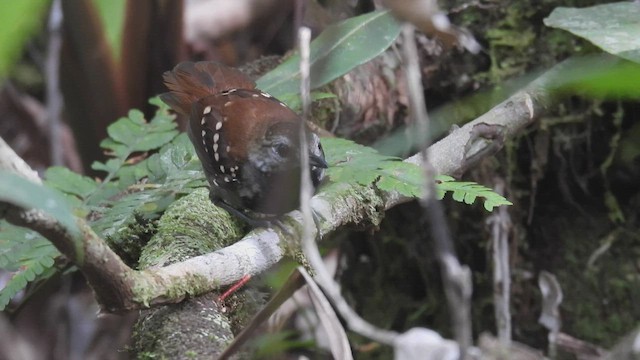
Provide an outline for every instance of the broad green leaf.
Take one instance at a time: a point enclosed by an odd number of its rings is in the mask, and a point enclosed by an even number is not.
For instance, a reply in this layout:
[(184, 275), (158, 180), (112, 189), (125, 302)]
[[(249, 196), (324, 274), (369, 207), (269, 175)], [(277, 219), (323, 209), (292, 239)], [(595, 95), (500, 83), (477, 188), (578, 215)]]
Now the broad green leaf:
[(545, 25), (552, 27), (563, 29), (586, 39), (607, 52), (640, 64), (640, 6), (637, 2), (628, 1), (622, 2), (605, 4), (584, 8), (570, 8), (560, 7), (555, 9), (544, 21)]
[(28, 0), (12, 1), (0, 1), (0, 80), (6, 77), (10, 68), (18, 58), (28, 38), (43, 27), (46, 23), (46, 15), (49, 4), (49, 0)]
[[(299, 94), (290, 93), (279, 97), (279, 100), (287, 104), (292, 110), (297, 111), (302, 107), (301, 99)], [(318, 100), (330, 98), (336, 98), (336, 95), (331, 93), (321, 92), (311, 92), (311, 101), (314, 102)]]
[(600, 98), (626, 99), (635, 100), (640, 97), (640, 64), (614, 57), (607, 54), (605, 55), (573, 59), (571, 66), (562, 71), (554, 80), (555, 91), (562, 93), (576, 94)]
[(17, 175), (0, 170), (0, 201), (8, 202), (14, 205), (29, 209), (33, 208), (42, 210), (52, 216), (70, 232), (74, 236), (78, 235), (79, 231), (76, 225), (75, 220), (70, 207), (63, 197), (57, 192), (44, 186), (33, 183)]
[[(397, 37), (401, 29), (399, 24), (388, 11), (378, 11), (352, 18), (335, 25), (330, 26), (311, 43), (310, 54), (311, 78), (311, 88), (313, 89), (323, 85), (343, 75), (355, 67), (370, 60), (388, 48)], [(299, 92), (300, 77), (299, 64), (300, 60), (298, 53), (258, 80), (258, 87), (276, 97)]]

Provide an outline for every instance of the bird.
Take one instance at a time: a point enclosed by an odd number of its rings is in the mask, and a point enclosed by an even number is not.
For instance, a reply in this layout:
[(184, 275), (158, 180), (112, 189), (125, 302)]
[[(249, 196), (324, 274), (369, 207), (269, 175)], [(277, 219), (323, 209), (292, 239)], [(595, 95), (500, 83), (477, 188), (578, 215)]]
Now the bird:
[[(209, 184), (211, 201), (252, 226), (269, 226), (274, 219), (299, 207), (301, 168), (300, 127), (303, 119), (285, 104), (269, 94), (257, 89), (254, 81), (238, 70), (212, 61), (182, 62), (162, 75), (169, 92), (160, 95), (160, 99), (178, 113), (188, 116), (187, 132), (202, 166)], [(328, 167), (319, 137), (304, 124), (311, 179), (315, 191), (324, 178), (325, 169)]]

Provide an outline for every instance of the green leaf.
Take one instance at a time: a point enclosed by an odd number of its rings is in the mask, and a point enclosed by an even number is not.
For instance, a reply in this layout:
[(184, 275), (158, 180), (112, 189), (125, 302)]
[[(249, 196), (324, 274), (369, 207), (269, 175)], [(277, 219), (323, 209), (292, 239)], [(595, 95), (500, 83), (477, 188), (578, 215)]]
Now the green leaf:
[[(402, 161), (398, 158), (382, 155), (372, 148), (360, 145), (344, 139), (334, 138), (322, 138), (322, 143), (327, 161), (330, 166), (325, 173), (333, 183), (355, 183), (366, 186), (374, 183), (380, 189), (386, 191), (396, 191), (403, 195), (417, 198), (422, 196), (425, 178), (421, 167)], [(477, 198), (483, 199), (485, 209), (491, 211), (494, 207), (502, 205), (512, 205), (508, 200), (488, 188), (473, 182), (456, 182), (454, 178), (444, 175), (440, 175), (435, 177), (436, 185), (436, 197), (441, 200), (447, 192), (452, 192), (452, 197), (455, 201), (473, 204)]]
[(177, 135), (177, 131), (174, 130), (176, 125), (173, 121), (167, 122), (159, 117), (154, 118), (151, 122), (147, 124), (142, 113), (138, 110), (131, 110), (126, 118), (122, 118), (110, 125), (107, 129), (110, 138), (102, 142), (101, 146), (115, 151), (118, 155), (123, 156), (123, 148), (130, 153), (137, 151), (146, 151), (158, 148), (167, 143)]
[(162, 147), (158, 153), (134, 166), (147, 174), (147, 182), (143, 185), (133, 185), (128, 190), (128, 194), (121, 196), (115, 201), (108, 201), (102, 204), (95, 214), (96, 219), (92, 224), (93, 230), (104, 237), (109, 237), (117, 241), (117, 234), (135, 221), (136, 214), (151, 218), (165, 210), (167, 206), (179, 196), (187, 193), (197, 187), (207, 186), (204, 175), (192, 145), (186, 134), (182, 133), (171, 142)]
[(375, 182), (377, 187), (383, 190), (394, 190), (406, 196), (419, 196), (422, 191), (422, 186), (424, 179), (420, 168), (413, 164), (407, 163), (398, 158), (379, 154), (375, 149), (357, 144), (348, 140), (336, 138), (323, 138), (322, 142), (327, 161), (330, 166), (326, 173), (332, 182), (338, 182), (357, 183), (361, 185), (369, 185)]
[[(286, 94), (279, 97), (278, 99), (283, 102), (287, 104), (291, 109), (295, 111), (299, 110), (302, 106), (301, 101), (299, 94), (289, 93), (291, 94)], [(314, 102), (318, 100), (330, 98), (336, 98), (336, 95), (331, 93), (321, 92), (311, 92), (311, 101)]]
[[(108, 130), (111, 137), (102, 142), (114, 157), (103, 163), (95, 163), (94, 168), (108, 171), (104, 181), (98, 182), (61, 167), (50, 168), (46, 173), (47, 183), (52, 189), (28, 183), (19, 177), (15, 182), (8, 182), (0, 175), (0, 201), (6, 201), (5, 196), (22, 200), (21, 206), (33, 207), (40, 202), (57, 216), (68, 215), (66, 222), (73, 219), (67, 205), (63, 212), (51, 205), (65, 204), (63, 196), (73, 200), (73, 204), (91, 213), (89, 219), (94, 230), (103, 237), (118, 241), (118, 235), (132, 223), (138, 214), (146, 218), (154, 218), (179, 196), (206, 184), (202, 171), (193, 147), (186, 134), (178, 134), (173, 116), (168, 113), (168, 107), (154, 99), (149, 101), (159, 106), (153, 119), (147, 123), (139, 111), (134, 110)], [(4, 289), (0, 290), (0, 308), (2, 308), (31, 281), (37, 281), (54, 273), (54, 258), (60, 255), (50, 242), (35, 233), (0, 222), (0, 268), (14, 273)], [(157, 149), (158, 152), (145, 159), (145, 157), (129, 158), (137, 152)]]
[(103, 163), (96, 161), (91, 164), (92, 169), (97, 170), (104, 171), (108, 173), (115, 173), (124, 163), (125, 162), (120, 159), (110, 159)]
[(83, 200), (96, 190), (97, 184), (93, 179), (76, 173), (64, 167), (55, 166), (47, 169), (45, 173), (46, 185), (53, 188), (57, 189), (66, 194), (73, 195)]
[(603, 56), (589, 57), (577, 59), (573, 59), (571, 66), (566, 69), (554, 79), (553, 84), (556, 92), (563, 93), (576, 94), (600, 98), (626, 99), (635, 100), (640, 96), (640, 64), (639, 64), (607, 55)]
[(23, 290), (30, 281), (40, 281), (46, 279), (54, 273), (54, 259), (61, 255), (50, 242), (37, 233), (30, 230), (11, 225), (4, 221), (0, 221), (0, 269), (12, 273), (12, 276), (0, 291), (0, 311), (4, 310), (9, 301)]
[[(352, 18), (329, 27), (312, 42), (310, 50), (311, 82), (311, 89), (319, 87), (343, 75), (355, 67), (370, 60), (388, 48), (400, 33), (400, 25), (388, 11), (378, 11)], [(300, 59), (297, 53), (257, 81), (258, 87), (276, 97), (299, 92), (300, 76), (299, 65)]]
[(54, 255), (46, 256), (42, 257), (38, 260), (42, 267), (51, 267), (55, 264), (54, 257), (57, 257), (58, 252), (53, 247), (54, 252), (50, 253)]
[[(93, 169), (107, 172), (104, 183), (114, 183), (112, 180), (118, 180), (116, 184), (119, 189), (123, 190), (137, 182), (148, 175), (148, 170), (144, 161), (131, 164), (126, 162), (133, 153), (144, 152), (158, 149), (165, 145), (175, 138), (179, 133), (176, 129), (175, 117), (168, 113), (166, 105), (160, 107), (151, 121), (147, 122), (141, 112), (137, 110), (131, 110), (127, 117), (122, 118), (109, 126), (107, 130), (110, 137), (101, 142), (101, 146), (110, 151), (113, 158), (108, 160), (104, 163), (95, 162), (91, 165)], [(157, 104), (158, 99), (154, 98), (149, 101), (153, 104)], [(102, 190), (105, 185), (99, 185), (98, 193)], [(93, 194), (90, 200), (95, 201)]]
[(135, 221), (136, 211), (142, 208), (152, 199), (148, 192), (141, 191), (125, 195), (121, 197), (116, 201), (111, 202), (109, 207), (105, 207), (96, 213), (97, 219), (92, 222), (92, 229), (103, 238), (113, 238), (120, 232), (124, 230), (127, 226)]
[(0, 1), (0, 80), (4, 79), (7, 75), (12, 65), (18, 58), (24, 46), (29, 37), (43, 27), (46, 22), (46, 12), (49, 7), (49, 0), (22, 0), (20, 1)]
[(388, 191), (393, 190), (397, 191), (401, 194), (418, 198), (422, 196), (425, 179), (423, 169), (413, 164), (397, 160), (398, 161), (387, 161), (381, 171), (383, 174), (376, 185), (382, 190)]
[(463, 202), (470, 205), (474, 203), (477, 198), (481, 198), (484, 202), (484, 208), (488, 211), (492, 211), (494, 207), (505, 205), (512, 205), (512, 203), (489, 188), (473, 182), (458, 182), (452, 177), (444, 175), (440, 175), (435, 178), (436, 182), (437, 198), (440, 199), (444, 198), (446, 192), (452, 192), (452, 199), (459, 202)]
[(560, 7), (555, 9), (544, 21), (545, 25), (552, 27), (563, 29), (586, 39), (607, 52), (640, 64), (640, 27), (638, 22), (640, 18), (640, 6), (635, 2), (627, 1), (625, 2), (612, 3), (583, 8), (570, 8)]
[(63, 197), (59, 193), (52, 189), (31, 182), (17, 175), (4, 171), (0, 171), (0, 201), (6, 202), (28, 209), (34, 208), (42, 210), (52, 216), (62, 225), (75, 237), (80, 234), (70, 207)]

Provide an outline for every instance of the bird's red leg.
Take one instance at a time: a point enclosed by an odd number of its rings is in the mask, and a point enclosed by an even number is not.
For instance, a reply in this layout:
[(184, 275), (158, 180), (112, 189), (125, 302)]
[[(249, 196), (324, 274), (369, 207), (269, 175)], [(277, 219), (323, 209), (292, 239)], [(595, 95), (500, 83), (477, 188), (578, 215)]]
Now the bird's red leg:
[(240, 288), (243, 286), (251, 279), (251, 275), (244, 275), (237, 283), (233, 285), (221, 295), (218, 299), (219, 302), (222, 302), (227, 298), (234, 293)]

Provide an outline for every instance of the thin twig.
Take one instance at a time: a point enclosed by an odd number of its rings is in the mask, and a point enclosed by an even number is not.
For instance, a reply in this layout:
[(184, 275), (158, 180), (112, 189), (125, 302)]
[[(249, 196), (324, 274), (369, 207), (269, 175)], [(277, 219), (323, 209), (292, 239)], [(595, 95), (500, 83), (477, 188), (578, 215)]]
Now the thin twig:
[[(464, 358), (466, 352), (472, 345), (472, 335), (470, 310), (471, 290), (471, 276), (469, 268), (461, 265), (457, 259), (441, 203), (435, 197), (434, 170), (429, 161), (427, 150), (429, 143), (423, 145), (421, 153), (422, 163), (426, 177), (425, 184), (425, 193), (421, 202), (426, 211), (428, 217), (436, 255), (439, 261), (449, 309), (451, 315), (456, 340), (460, 346)], [(421, 134), (428, 134), (429, 128), (428, 119), (421, 81), (421, 76), (413, 25), (405, 24), (403, 30), (403, 57), (408, 85), (411, 117), (417, 124)]]
[(303, 241), (313, 241), (314, 236), (313, 231), (314, 226), (311, 209), (310, 200), (313, 195), (313, 186), (311, 182), (311, 178), (309, 162), (309, 155), (306, 124), (309, 117), (310, 99), (310, 81), (309, 46), (311, 35), (311, 30), (306, 27), (300, 27), (298, 33), (301, 62), (300, 67), (301, 81), (300, 85), (302, 108), (302, 119), (299, 130), (300, 146), (301, 177), (300, 198), (300, 206), (303, 217)]
[(60, 131), (61, 127), (62, 97), (59, 87), (59, 74), (62, 39), (62, 25), (63, 15), (61, 5), (61, 0), (54, 0), (51, 7), (49, 22), (49, 41), (46, 62), (46, 99), (48, 120), (50, 153), (52, 165), (63, 165), (63, 158)]
[[(384, 344), (393, 345), (398, 334), (394, 332), (378, 329), (364, 320), (350, 307), (342, 296), (338, 287), (325, 267), (313, 236), (314, 225), (312, 217), (310, 202), (312, 193), (309, 174), (308, 157), (307, 150), (303, 149), (303, 170), (301, 197), (301, 209), (304, 221), (304, 235), (302, 239), (302, 248), (307, 259), (315, 272), (314, 278), (318, 284), (325, 292), (328, 297), (345, 320), (351, 330), (361, 335)], [(308, 106), (310, 97), (308, 84), (309, 80), (309, 52), (310, 32), (308, 28), (302, 27), (299, 31), (300, 45), (302, 86), (301, 84), (303, 109)], [(305, 113), (309, 110), (303, 110), (303, 117)], [(304, 161), (307, 156), (307, 162)], [(300, 136), (304, 137), (304, 133)]]

